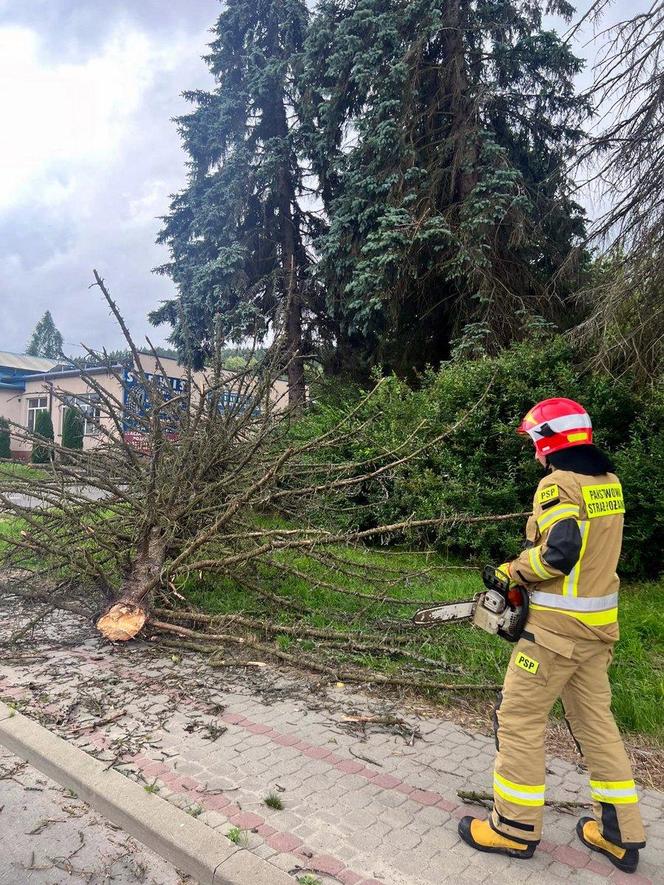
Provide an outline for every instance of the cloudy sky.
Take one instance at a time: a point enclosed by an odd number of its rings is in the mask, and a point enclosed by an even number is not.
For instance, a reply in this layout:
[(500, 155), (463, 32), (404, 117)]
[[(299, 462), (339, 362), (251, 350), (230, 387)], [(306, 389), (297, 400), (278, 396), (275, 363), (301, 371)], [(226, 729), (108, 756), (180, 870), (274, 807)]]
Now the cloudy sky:
[[(38, 318), (49, 308), (72, 353), (79, 342), (111, 348), (121, 343), (96, 290), (88, 291), (94, 266), (105, 278), (131, 325), (141, 335), (150, 329), (145, 313), (171, 292), (170, 281), (150, 273), (167, 255), (154, 241), (170, 194), (184, 186), (184, 158), (172, 117), (188, 108), (180, 96), (182, 89), (208, 87), (212, 81), (201, 56), (221, 5), (215, 0), (0, 0), (0, 349), (23, 350)], [(168, 331), (151, 329), (151, 337), (161, 342)]]
[[(221, 4), (213, 0), (0, 0), (0, 349), (23, 351), (37, 320), (49, 308), (67, 344), (65, 350), (75, 354), (81, 340), (93, 347), (120, 347), (121, 341), (96, 290), (88, 290), (94, 266), (104, 277), (136, 335), (150, 334), (155, 343), (163, 343), (168, 330), (150, 328), (145, 314), (171, 293), (171, 282), (150, 272), (168, 256), (154, 241), (170, 194), (184, 186), (185, 159), (172, 118), (188, 108), (179, 94), (185, 89), (210, 87), (212, 81), (201, 57)], [(628, 0), (617, 0), (613, 13), (628, 14)]]

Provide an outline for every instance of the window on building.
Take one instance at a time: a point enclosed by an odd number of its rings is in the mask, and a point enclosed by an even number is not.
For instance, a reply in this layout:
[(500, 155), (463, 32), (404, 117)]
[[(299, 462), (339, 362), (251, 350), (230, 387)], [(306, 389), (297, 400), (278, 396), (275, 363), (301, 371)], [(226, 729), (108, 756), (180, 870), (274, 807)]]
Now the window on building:
[(99, 406), (92, 402), (88, 402), (84, 410), (84, 435), (93, 435), (99, 433), (100, 410)]
[(77, 397), (66, 397), (64, 400), (65, 404), (76, 409), (83, 419), (83, 434), (87, 436), (98, 434), (99, 429), (100, 414), (99, 397), (96, 393)]
[(30, 431), (34, 431), (36, 416), (38, 412), (48, 411), (48, 396), (41, 396), (39, 397), (32, 397), (27, 399), (27, 426)]

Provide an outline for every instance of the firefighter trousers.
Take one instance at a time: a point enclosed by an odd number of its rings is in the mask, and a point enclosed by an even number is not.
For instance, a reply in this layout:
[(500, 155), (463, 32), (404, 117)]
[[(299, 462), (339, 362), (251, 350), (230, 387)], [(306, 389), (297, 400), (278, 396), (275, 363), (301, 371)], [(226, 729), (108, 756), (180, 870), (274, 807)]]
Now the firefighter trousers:
[(506, 836), (525, 842), (537, 842), (541, 839), (545, 786), (544, 735), (549, 712), (557, 698), (561, 698), (570, 730), (587, 766), (594, 814), (603, 837), (618, 846), (640, 848), (646, 844), (631, 767), (610, 708), (611, 694), (607, 671), (614, 648), (600, 640), (577, 640), (538, 630), (524, 635), (515, 646), (497, 704), (494, 719), (497, 751), (494, 774), (494, 804), (490, 822), (494, 830)]

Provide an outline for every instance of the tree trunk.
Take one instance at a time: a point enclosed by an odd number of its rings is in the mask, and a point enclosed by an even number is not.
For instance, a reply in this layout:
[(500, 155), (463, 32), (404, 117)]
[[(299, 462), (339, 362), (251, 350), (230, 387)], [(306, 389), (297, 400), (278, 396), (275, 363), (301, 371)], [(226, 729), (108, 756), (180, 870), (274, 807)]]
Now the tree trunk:
[(292, 265), (290, 273), (289, 288), (286, 312), (286, 330), (288, 359), (289, 407), (297, 409), (301, 408), (305, 402), (305, 385), (304, 366), (302, 356), (302, 313), (301, 304), (297, 290), (297, 278), (294, 254), (291, 258)]
[[(274, 91), (270, 113), (275, 132), (281, 143), (280, 166), (277, 177), (277, 191), (278, 223), (283, 281), (283, 293), (285, 297), (285, 325), (288, 381), (289, 385), (289, 407), (298, 409), (305, 404), (305, 380), (302, 347), (302, 299), (300, 289), (302, 282), (302, 269), (300, 261), (302, 252), (299, 228), (294, 214), (295, 196), (295, 187), (292, 175), (288, 125), (283, 84)], [(273, 34), (276, 48), (278, 41), (278, 32), (275, 27)]]
[(142, 547), (122, 588), (120, 599), (109, 607), (99, 618), (96, 624), (98, 630), (104, 637), (112, 641), (126, 641), (135, 637), (143, 627), (148, 617), (152, 582), (159, 574), (163, 566), (165, 555), (165, 543), (160, 531), (153, 527), (146, 532)]

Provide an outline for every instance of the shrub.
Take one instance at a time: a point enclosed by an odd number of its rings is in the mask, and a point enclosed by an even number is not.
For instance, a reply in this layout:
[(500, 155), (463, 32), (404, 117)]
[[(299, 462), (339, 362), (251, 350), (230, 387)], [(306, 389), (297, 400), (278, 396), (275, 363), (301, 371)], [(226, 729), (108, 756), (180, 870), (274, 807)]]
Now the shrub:
[[(566, 395), (583, 403), (593, 418), (596, 443), (615, 456), (629, 507), (623, 573), (631, 576), (653, 574), (661, 569), (660, 549), (664, 530), (664, 439), (661, 433), (664, 396), (651, 393), (636, 394), (627, 381), (618, 382), (600, 374), (583, 374), (575, 364), (572, 352), (565, 339), (554, 337), (516, 345), (496, 358), (450, 363), (424, 375), (417, 390), (394, 377), (387, 378), (374, 402), (358, 411), (343, 450), (321, 453), (321, 459), (337, 461), (368, 459), (398, 447), (412, 432), (426, 437), (462, 421), (447, 439), (384, 478), (378, 490), (375, 483), (349, 501), (347, 520), (361, 527), (404, 520), (411, 516), (418, 519), (463, 513), (482, 515), (527, 511), (531, 508), (533, 491), (542, 474), (530, 447), (514, 431), (520, 419), (536, 401), (552, 396)], [(523, 518), (502, 522), (458, 525), (430, 533), (427, 540), (452, 553), (475, 559), (500, 560), (516, 554), (523, 545)], [(296, 427), (297, 435), (318, 432), (339, 413), (339, 391), (331, 399), (322, 394), (321, 402)], [(645, 438), (651, 439), (647, 453), (638, 448)]]
[[(54, 434), (52, 421), (50, 413), (46, 411), (40, 411), (36, 413), (35, 424), (35, 433), (47, 440), (54, 441)], [(53, 450), (47, 444), (41, 445), (35, 443), (33, 446), (31, 459), (33, 463), (38, 464), (49, 463), (53, 457)]]
[(62, 443), (63, 447), (76, 450), (83, 450), (84, 423), (83, 419), (79, 412), (73, 408), (66, 408), (63, 421)]
[(0, 459), (8, 459), (11, 457), (10, 442), (10, 434), (9, 425), (6, 419), (0, 416)]
[(622, 571), (626, 574), (640, 575), (655, 578), (663, 571), (661, 552), (664, 548), (664, 432), (664, 391), (659, 387), (647, 396), (642, 397), (641, 408), (629, 432), (627, 442), (616, 454), (616, 469), (624, 485), (627, 511)]

